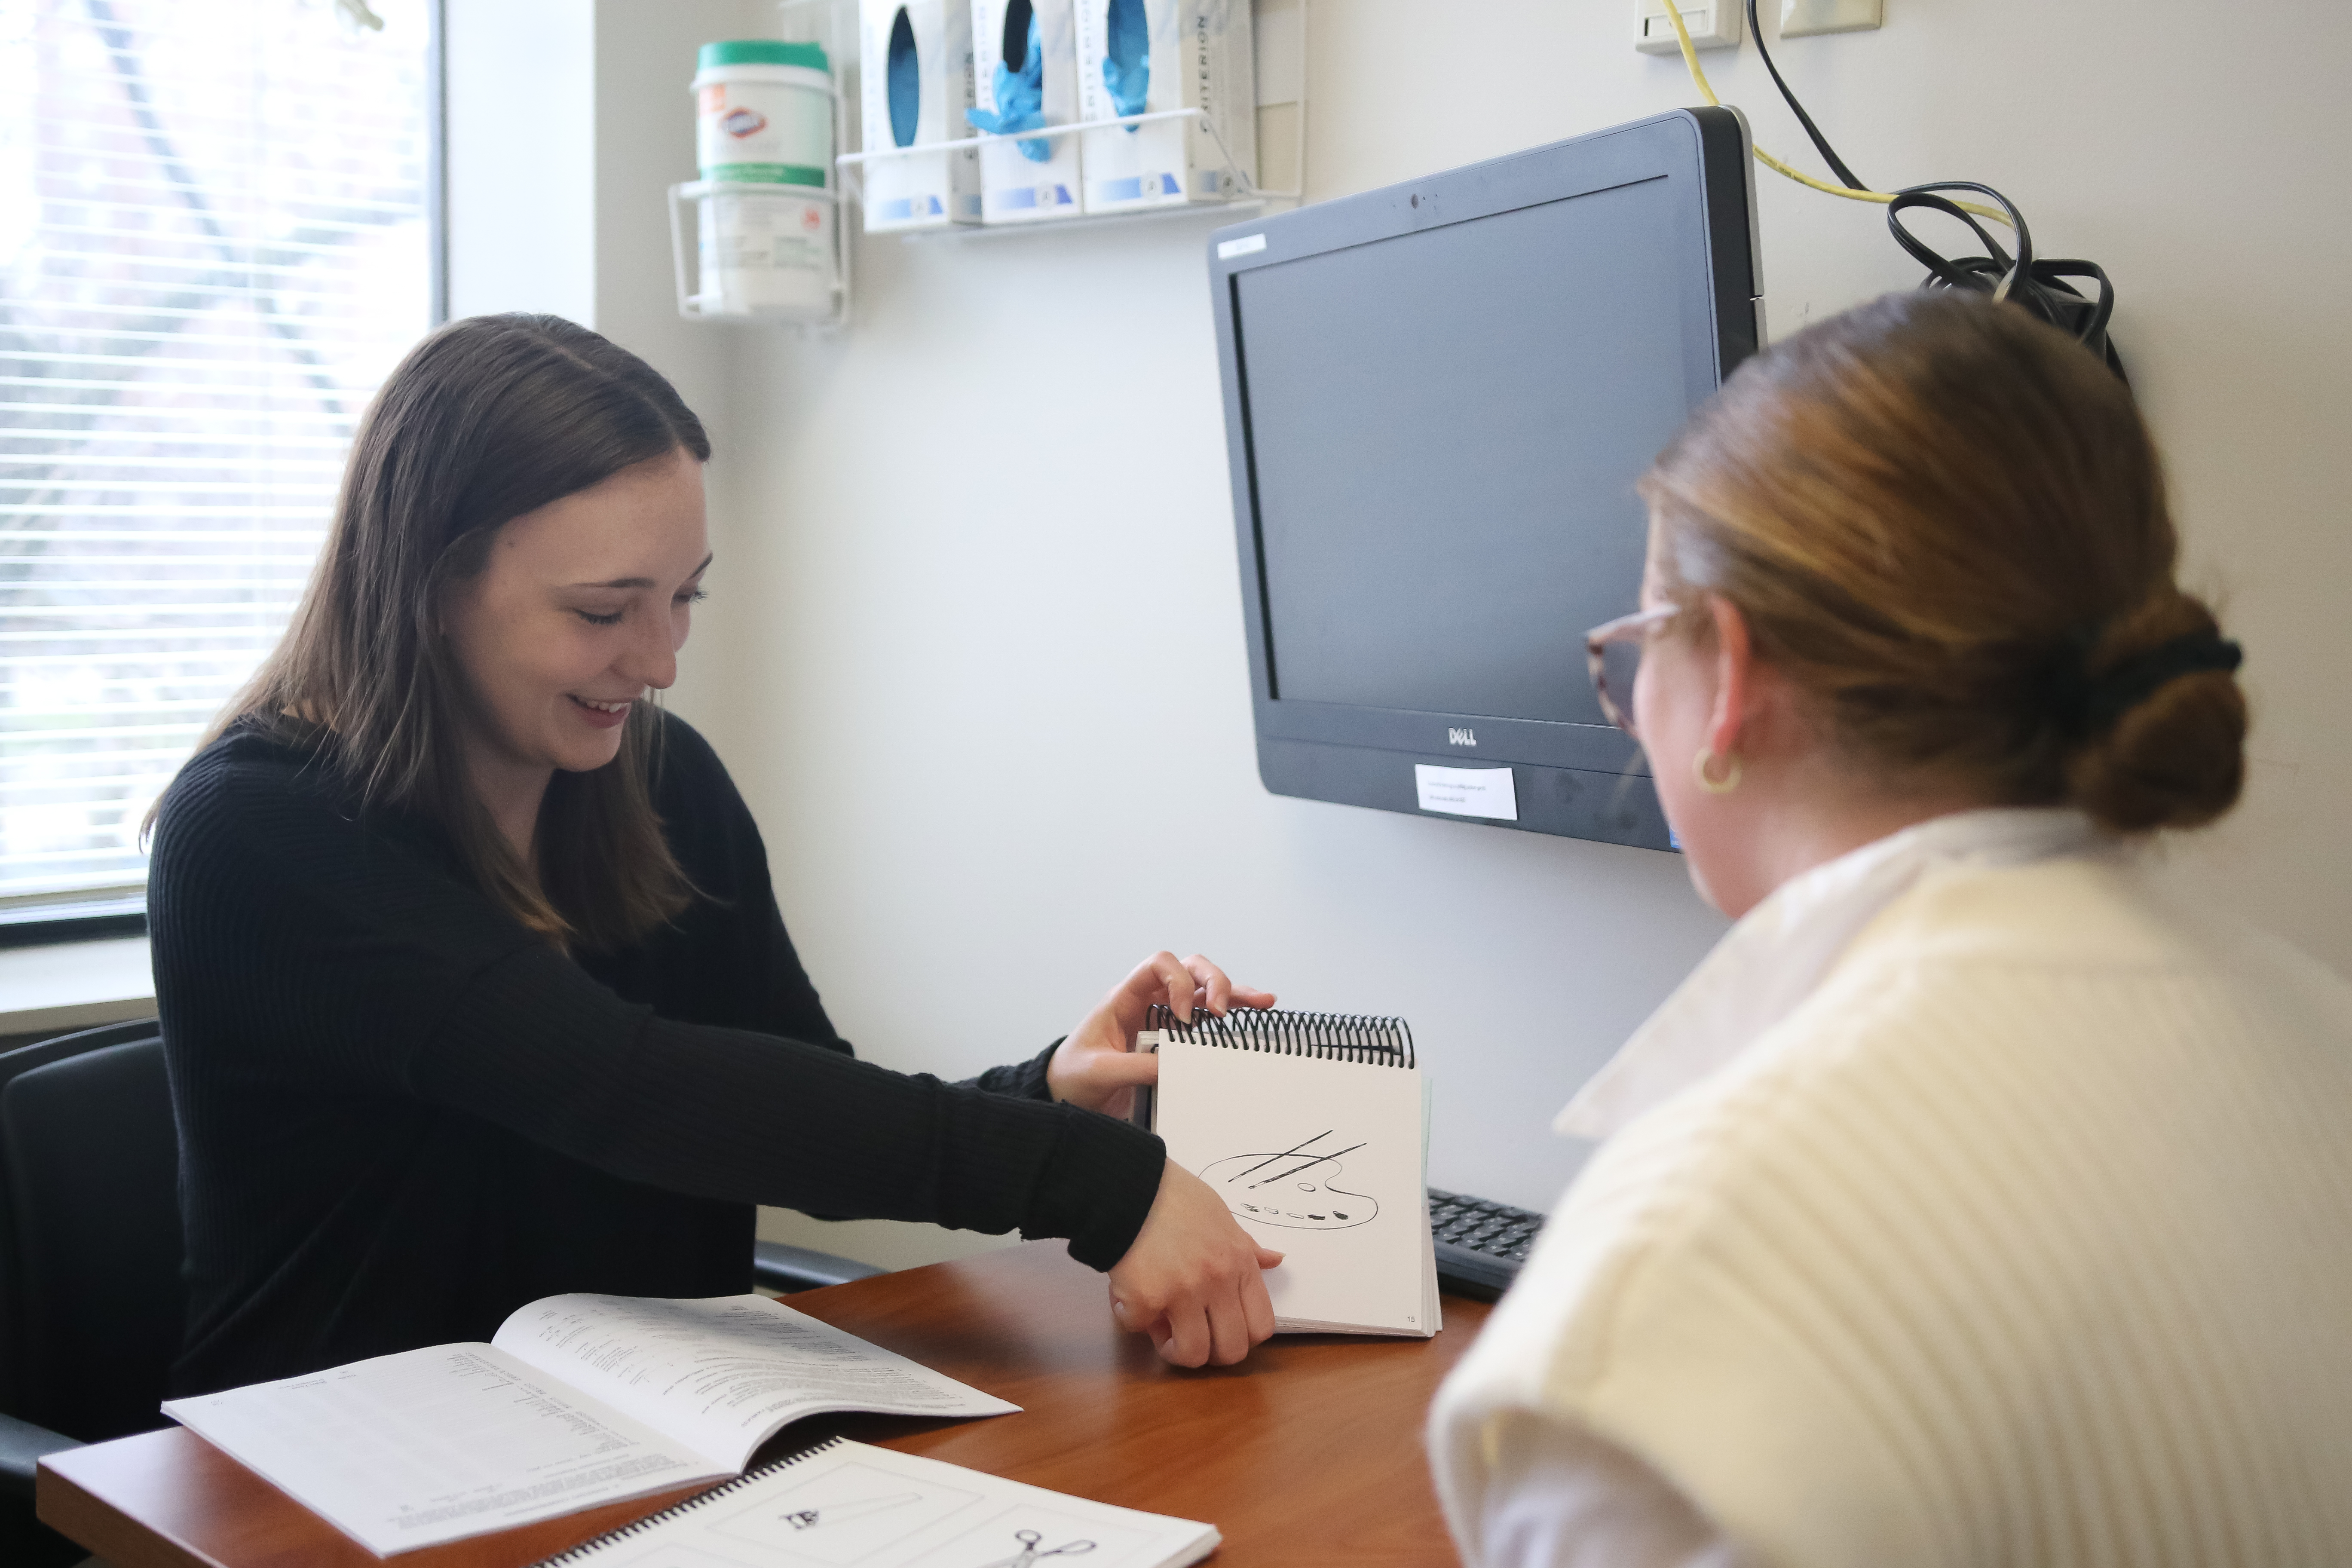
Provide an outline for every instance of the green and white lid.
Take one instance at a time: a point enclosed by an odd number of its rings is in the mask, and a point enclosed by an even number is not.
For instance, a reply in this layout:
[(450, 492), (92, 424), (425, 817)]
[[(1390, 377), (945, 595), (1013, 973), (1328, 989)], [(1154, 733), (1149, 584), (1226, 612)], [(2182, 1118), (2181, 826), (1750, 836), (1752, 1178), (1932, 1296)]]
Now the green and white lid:
[(728, 66), (790, 66), (829, 73), (829, 62), (823, 46), (813, 42), (791, 42), (769, 39), (745, 39), (707, 43), (699, 47), (698, 60), (698, 72)]

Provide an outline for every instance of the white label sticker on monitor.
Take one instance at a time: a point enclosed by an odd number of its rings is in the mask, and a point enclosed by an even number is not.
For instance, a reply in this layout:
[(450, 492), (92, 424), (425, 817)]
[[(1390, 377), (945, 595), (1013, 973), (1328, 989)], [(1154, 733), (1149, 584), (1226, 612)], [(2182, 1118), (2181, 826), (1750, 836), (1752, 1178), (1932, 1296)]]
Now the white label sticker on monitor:
[(1265, 250), (1265, 237), (1261, 233), (1220, 242), (1217, 247), (1219, 259), (1227, 259), (1257, 253)]
[(1505, 821), (1517, 821), (1516, 795), (1513, 772), (1509, 769), (1464, 769), (1415, 763), (1418, 805), (1422, 810)]

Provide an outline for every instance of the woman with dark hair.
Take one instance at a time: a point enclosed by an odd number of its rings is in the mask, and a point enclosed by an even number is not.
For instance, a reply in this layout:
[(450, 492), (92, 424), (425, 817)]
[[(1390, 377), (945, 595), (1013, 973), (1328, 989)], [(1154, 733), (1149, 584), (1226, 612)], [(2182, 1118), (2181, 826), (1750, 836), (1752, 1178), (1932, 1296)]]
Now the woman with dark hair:
[(2352, 987), (2281, 943), (2162, 894), (2143, 867), (2154, 834), (2214, 821), (2239, 795), (2247, 715), (2236, 647), (2176, 580), (2177, 541), (2153, 445), (2123, 384), (2078, 345), (2018, 310), (1972, 295), (1895, 295), (1811, 328), (1743, 366), (1660, 458), (1642, 488), (1652, 510), (1643, 610), (1590, 637), (1603, 703), (1643, 745), (1698, 891), (1738, 924), (1560, 1116), (1561, 1131), (1606, 1140), (1551, 1215), (1529, 1262), (1438, 1398), (1429, 1432), (1438, 1485), (1468, 1563), (1628, 1568), (2004, 1568), (2008, 1565), (2352, 1563)]
[(750, 1289), (754, 1204), (1069, 1238), (1072, 1256), (1109, 1274), (1114, 1313), (1180, 1364), (1238, 1361), (1273, 1329), (1258, 1250), (1215, 1197), (1118, 1114), (1157, 1063), (1129, 1049), (1147, 1007), (1270, 1004), (1198, 957), (1149, 959), (1070, 1035), (1034, 1059), (954, 1087), (857, 1062), (832, 1027), (782, 927), (758, 831), (710, 747), (646, 698), (670, 684), (706, 568), (701, 426), (656, 372), (593, 332), (550, 316), (459, 321), (426, 338), (389, 378), (359, 432), (325, 551), (289, 633), (158, 804), (150, 900), (155, 975), (180, 1134), (190, 1309), (175, 1391), (190, 1394), (439, 1342), (486, 1339), (516, 1306), (559, 1290), (702, 1297)]

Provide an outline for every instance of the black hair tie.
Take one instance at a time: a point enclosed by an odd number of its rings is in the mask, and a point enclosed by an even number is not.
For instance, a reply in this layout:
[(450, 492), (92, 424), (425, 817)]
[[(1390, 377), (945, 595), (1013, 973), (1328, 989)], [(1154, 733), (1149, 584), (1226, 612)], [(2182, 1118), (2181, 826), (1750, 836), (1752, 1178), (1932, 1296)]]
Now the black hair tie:
[(2210, 671), (2233, 672), (2242, 664), (2242, 647), (2211, 630), (2181, 635), (2126, 660), (2095, 678), (2084, 672), (2084, 662), (2097, 634), (2077, 633), (2051, 673), (2050, 691), (2055, 714), (2067, 735), (2084, 741), (2105, 732), (2126, 712), (2177, 678)]

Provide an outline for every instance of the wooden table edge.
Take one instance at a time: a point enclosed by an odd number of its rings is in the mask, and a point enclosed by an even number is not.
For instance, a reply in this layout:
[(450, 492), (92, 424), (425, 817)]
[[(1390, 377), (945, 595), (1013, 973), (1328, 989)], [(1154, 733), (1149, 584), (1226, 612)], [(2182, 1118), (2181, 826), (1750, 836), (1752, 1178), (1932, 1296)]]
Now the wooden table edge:
[[(189, 1428), (173, 1426), (46, 1456), (38, 1464), (35, 1511), (40, 1521), (119, 1568), (249, 1568), (261, 1560), (304, 1561), (265, 1547), (253, 1555), (215, 1538), (230, 1558), (215, 1556), (189, 1538), (190, 1516), (162, 1517), (137, 1490), (142, 1459), (151, 1472), (173, 1470), (181, 1477), (225, 1467), (237, 1474), (236, 1486), (263, 1489), (287, 1510), (297, 1510), (349, 1549), (352, 1562), (362, 1564), (425, 1561), (407, 1552), (381, 1558)], [(441, 1568), (505, 1568), (541, 1561), (709, 1489), (708, 1484), (647, 1495), (425, 1550), (430, 1557), (457, 1547), (458, 1559)], [(1036, 1267), (1051, 1244), (1035, 1244), (798, 1294), (791, 1303), (797, 1308), (815, 1306), (822, 1319), (842, 1318), (857, 1332), (865, 1297), (929, 1295), (933, 1289), (922, 1277), (943, 1280)], [(1448, 1331), (1476, 1338), (1489, 1304), (1447, 1294), (1446, 1308), (1468, 1308), (1468, 1321)], [(200, 1510), (216, 1497), (201, 1485), (190, 1489)], [(1252, 1544), (1226, 1531), (1219, 1552)], [(1356, 1336), (1300, 1336), (1307, 1342)], [(511, 1537), (537, 1531), (530, 1545)], [(813, 1416), (811, 1422), (857, 1418)], [(507, 1551), (490, 1545), (507, 1538)]]
[[(132, 1520), (51, 1461), (70, 1457), (77, 1449), (41, 1458), (36, 1479), (36, 1514), (38, 1521), (118, 1568), (231, 1568), (196, 1546), (153, 1525)], [(161, 1555), (159, 1546), (175, 1555)]]

